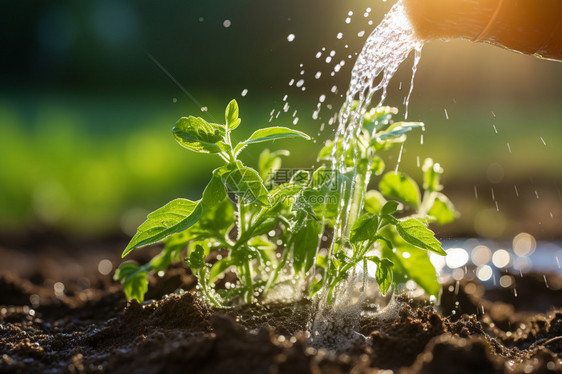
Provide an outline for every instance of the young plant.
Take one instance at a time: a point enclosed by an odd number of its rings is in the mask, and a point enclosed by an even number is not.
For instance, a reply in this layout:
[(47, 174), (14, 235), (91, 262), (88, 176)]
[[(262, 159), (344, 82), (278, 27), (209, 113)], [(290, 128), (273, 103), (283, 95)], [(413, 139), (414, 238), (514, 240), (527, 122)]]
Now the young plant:
[[(427, 225), (431, 222), (443, 224), (451, 222), (456, 217), (456, 211), (447, 197), (441, 193), (440, 177), (443, 172), (442, 168), (430, 159), (426, 159), (423, 167), (424, 177), (424, 193), (422, 198), (418, 185), (412, 178), (398, 171), (384, 172), (385, 164), (378, 154), (406, 141), (406, 133), (417, 128), (423, 128), (423, 123), (392, 122), (392, 118), (397, 112), (396, 108), (378, 107), (365, 113), (359, 136), (345, 148), (341, 141), (336, 144), (330, 142), (319, 152), (319, 159), (333, 162), (334, 156), (340, 163), (344, 174), (353, 176), (349, 185), (353, 186), (353, 191), (348, 191), (348, 204), (340, 211), (334, 232), (336, 236), (325, 259), (320, 262), (322, 277), (311, 289), (315, 290), (326, 289), (328, 303), (332, 300), (335, 292), (358, 266), (362, 266), (365, 277), (369, 260), (377, 266), (375, 276), (382, 294), (386, 294), (392, 283), (400, 284), (412, 279), (430, 295), (437, 296), (440, 290), (434, 267), (429, 260), (427, 250), (442, 255), (446, 254), (441, 245)], [(379, 177), (378, 190), (367, 190), (372, 175)]]
[[(306, 134), (289, 128), (275, 127), (258, 130), (247, 139), (233, 146), (230, 133), (240, 125), (237, 102), (233, 100), (227, 107), (224, 125), (208, 123), (200, 118), (189, 117), (180, 119), (172, 131), (179, 144), (192, 151), (218, 155), (225, 163), (214, 171), (200, 201), (177, 199), (149, 215), (125, 250), (123, 256), (142, 246), (163, 241), (163, 250), (148, 263), (141, 266), (128, 262), (121, 265), (114, 277), (122, 282), (127, 297), (142, 301), (148, 287), (147, 275), (165, 270), (171, 262), (179, 260), (187, 247), (186, 263), (198, 280), (198, 289), (208, 302), (216, 306), (227, 306), (237, 302), (251, 303), (257, 298), (266, 299), (272, 290), (285, 282), (280, 276), (285, 270), (293, 280), (301, 279), (310, 298), (324, 289), (328, 302), (332, 301), (336, 291), (360, 265), (366, 274), (368, 260), (376, 265), (376, 279), (383, 294), (393, 285), (412, 279), (430, 295), (438, 295), (440, 286), (426, 251), (446, 254), (426, 224), (433, 221), (443, 224), (452, 221), (456, 213), (451, 203), (440, 191), (441, 168), (428, 159), (424, 165), (423, 199), (417, 184), (410, 177), (398, 172), (384, 173), (385, 164), (378, 154), (404, 142), (408, 131), (424, 126), (419, 123), (392, 123), (392, 117), (398, 110), (385, 107), (373, 109), (364, 116), (361, 133), (351, 145), (327, 143), (319, 154), (319, 160), (329, 162), (314, 170), (300, 170), (279, 180), (281, 157), (289, 154), (285, 151), (262, 151), (258, 171), (245, 165), (237, 158), (246, 146), (261, 142), (292, 137), (310, 139)], [(222, 288), (214, 287), (231, 269), (236, 276)], [(379, 177), (379, 190), (367, 190), (372, 175)], [(329, 248), (323, 248), (322, 236), (335, 235)], [(335, 159), (345, 166), (336, 171), (331, 168)]]
[[(123, 252), (123, 258), (137, 248), (161, 241), (165, 242), (162, 251), (147, 264), (140, 266), (130, 262), (122, 264), (113, 277), (122, 282), (126, 296), (142, 302), (148, 287), (147, 274), (165, 270), (171, 262), (179, 260), (185, 247), (187, 251), (186, 262), (199, 281), (198, 287), (209, 303), (218, 306), (226, 305), (239, 297), (246, 303), (252, 303), (260, 287), (264, 287), (267, 273), (277, 262), (276, 250), (277, 245), (269, 240), (266, 234), (288, 220), (283, 216), (287, 214), (286, 199), (302, 190), (300, 182), (292, 181), (271, 190), (265, 187), (264, 178), (280, 165), (280, 157), (287, 153), (263, 151), (259, 171), (245, 165), (239, 159), (240, 153), (248, 146), (258, 143), (287, 138), (311, 139), (308, 135), (296, 130), (283, 127), (270, 127), (257, 130), (247, 139), (234, 145), (230, 135), (241, 123), (238, 104), (234, 99), (227, 105), (224, 124), (209, 123), (201, 118), (189, 117), (180, 119), (172, 130), (175, 138), (180, 145), (189, 150), (218, 156), (224, 161), (224, 165), (214, 170), (200, 200), (176, 199), (149, 215)], [(213, 285), (229, 268), (234, 268), (239, 282), (228, 289), (216, 291)], [(210, 267), (206, 261), (210, 253), (215, 253), (220, 250), (228, 252)]]

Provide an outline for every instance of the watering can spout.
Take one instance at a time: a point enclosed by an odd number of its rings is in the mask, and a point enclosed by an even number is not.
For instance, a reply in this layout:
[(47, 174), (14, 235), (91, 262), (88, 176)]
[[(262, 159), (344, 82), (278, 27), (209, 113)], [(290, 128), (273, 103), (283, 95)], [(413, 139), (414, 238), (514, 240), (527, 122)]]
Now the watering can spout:
[(480, 41), (503, 46), (512, 50), (548, 59), (562, 60), (562, 0), (407, 0), (403, 0), (410, 19), (418, 36), (423, 40), (463, 38), (475, 41)]

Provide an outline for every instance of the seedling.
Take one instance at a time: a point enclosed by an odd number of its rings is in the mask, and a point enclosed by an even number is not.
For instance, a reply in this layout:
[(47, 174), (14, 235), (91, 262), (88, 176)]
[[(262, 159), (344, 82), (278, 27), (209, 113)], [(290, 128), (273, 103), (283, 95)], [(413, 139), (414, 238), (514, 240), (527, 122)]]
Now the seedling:
[[(283, 127), (273, 127), (257, 130), (247, 139), (233, 146), (231, 134), (241, 124), (238, 105), (234, 100), (227, 105), (224, 124), (214, 124), (195, 117), (181, 118), (172, 131), (179, 145), (191, 151), (219, 156), (225, 164), (214, 170), (200, 200), (176, 199), (149, 215), (123, 252), (123, 258), (136, 248), (163, 241), (163, 250), (148, 263), (140, 266), (131, 262), (123, 263), (115, 273), (115, 279), (121, 281), (127, 298), (142, 301), (148, 288), (147, 274), (162, 272), (173, 262), (185, 257), (186, 263), (198, 280), (198, 289), (207, 302), (218, 307), (266, 299), (272, 290), (287, 282), (287, 273), (304, 294), (312, 297), (322, 290), (326, 291), (328, 301), (332, 300), (336, 290), (360, 265), (366, 269), (368, 260), (376, 264), (376, 279), (383, 294), (393, 285), (412, 279), (429, 294), (438, 295), (440, 287), (426, 251), (446, 254), (427, 226), (428, 222), (449, 223), (456, 214), (451, 202), (440, 191), (441, 168), (430, 160), (424, 161), (424, 198), (414, 180), (399, 172), (383, 173), (385, 166), (378, 154), (406, 140), (406, 132), (424, 125), (417, 123), (393, 123), (392, 118), (397, 112), (395, 108), (377, 107), (365, 115), (361, 134), (352, 145), (327, 143), (317, 158), (324, 163), (314, 170), (298, 170), (280, 182), (275, 178), (281, 171), (281, 157), (289, 155), (287, 151), (262, 151), (257, 170), (241, 163), (239, 156), (246, 147), (257, 143), (288, 138), (311, 139), (306, 133)], [(367, 190), (372, 175), (379, 177), (379, 190)], [(344, 171), (333, 172), (334, 158), (344, 161)], [(331, 246), (324, 248), (322, 237), (335, 232)], [(223, 287), (215, 287), (230, 272), (235, 273)], [(349, 208), (342, 209), (341, 201), (350, 201)], [(355, 181), (353, 192), (350, 186)]]

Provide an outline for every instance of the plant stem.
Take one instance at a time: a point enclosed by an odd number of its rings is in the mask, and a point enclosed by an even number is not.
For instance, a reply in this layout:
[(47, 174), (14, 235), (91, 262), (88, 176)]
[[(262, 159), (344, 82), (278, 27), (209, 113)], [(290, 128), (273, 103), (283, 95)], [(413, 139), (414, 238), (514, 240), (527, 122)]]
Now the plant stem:
[(245, 262), (243, 266), (246, 291), (244, 296), (245, 300), (245, 302), (249, 304), (253, 302), (254, 298), (254, 294), (253, 279), (251, 265), (249, 258), (248, 261)]
[[(243, 266), (239, 266), (238, 268), (240, 271), (240, 276), (243, 282), (245, 290), (244, 298), (246, 303), (252, 303), (254, 299), (254, 294), (253, 279), (251, 265), (251, 258), (246, 258)], [(235, 246), (232, 250), (234, 251), (239, 250), (241, 246), (245, 244), (246, 222), (246, 208), (243, 197), (238, 196), (238, 231), (237, 242)]]

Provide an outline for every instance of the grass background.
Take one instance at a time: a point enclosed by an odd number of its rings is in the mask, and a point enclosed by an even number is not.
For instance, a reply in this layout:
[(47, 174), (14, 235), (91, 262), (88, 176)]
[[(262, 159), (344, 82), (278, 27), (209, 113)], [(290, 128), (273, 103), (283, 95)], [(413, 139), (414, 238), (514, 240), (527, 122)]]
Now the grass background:
[[(0, 4), (0, 33), (11, 36), (4, 47), (5, 58), (0, 61), (0, 210), (0, 233), (48, 228), (76, 237), (93, 237), (118, 232), (130, 233), (149, 211), (178, 196), (197, 199), (218, 160), (182, 150), (171, 137), (171, 128), (179, 116), (193, 114), (222, 119), (224, 106), (232, 98), (239, 100), (243, 120), (238, 139), (269, 123), (271, 110), (282, 111), (272, 124), (291, 125), (293, 110), (298, 110), (298, 129), (315, 136), (315, 142), (288, 141), (275, 143), (272, 148), (290, 148), (292, 155), (285, 164), (290, 167), (310, 167), (322, 142), (332, 136), (333, 127), (325, 124), (342, 102), (340, 95), (347, 89), (354, 55), (366, 40), (356, 35), (361, 29), (370, 32), (392, 3), (355, 0), (347, 2), (311, 0), (276, 3), (251, 0), (234, 3), (226, 1), (186, 2), (174, 1), (157, 6), (147, 1), (124, 1), (18, 3)], [(422, 142), (419, 133), (412, 134), (404, 150), (400, 168), (418, 178), (417, 158), (432, 157), (446, 169), (445, 183), (464, 218), (443, 232), (448, 235), (507, 236), (522, 230), (553, 240), (562, 238), (560, 185), (562, 180), (562, 63), (541, 60), (482, 44), (434, 41), (425, 45), (410, 106), (410, 119), (427, 123)], [(411, 77), (410, 60), (394, 78), (387, 104), (404, 110), (403, 99)], [(314, 56), (323, 47), (349, 62), (334, 78), (329, 76), (332, 67)], [(478, 221), (496, 222), (500, 215), (506, 227), (492, 234), (477, 229)], [(326, 93), (333, 110), (324, 109), (319, 120), (311, 119), (319, 97)], [(303, 93), (288, 85), (289, 80), (299, 77), (303, 69), (307, 90)], [(197, 100), (196, 104), (149, 57), (149, 53)], [(253, 166), (261, 148), (255, 147), (244, 157)], [(283, 113), (283, 95), (288, 94), (292, 110)], [(350, 10), (354, 12), (350, 25), (343, 22)], [(394, 152), (387, 163), (393, 167), (398, 154)], [(323, 71), (323, 79), (313, 79), (316, 71)], [(338, 86), (338, 95), (330, 95), (332, 85)], [(295, 42), (286, 41), (290, 33), (296, 34)], [(337, 32), (344, 32), (344, 40), (335, 39)], [(222, 26), (226, 18), (233, 23), (229, 28)], [(373, 8), (368, 17), (362, 16), (367, 7)]]

